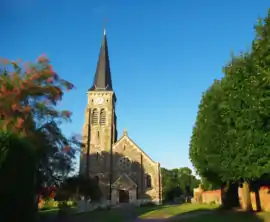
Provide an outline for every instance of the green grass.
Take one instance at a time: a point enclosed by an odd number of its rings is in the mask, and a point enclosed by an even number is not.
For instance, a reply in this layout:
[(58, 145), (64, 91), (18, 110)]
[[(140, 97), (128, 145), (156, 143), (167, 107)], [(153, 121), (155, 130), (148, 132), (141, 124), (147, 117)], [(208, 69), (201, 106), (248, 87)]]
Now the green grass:
[(123, 216), (120, 210), (121, 209), (112, 209), (110, 210), (97, 210), (89, 212), (81, 213), (76, 216), (74, 216), (78, 218), (77, 222), (78, 221), (86, 221), (86, 219), (90, 221), (103, 222), (123, 222), (124, 220)]
[[(41, 214), (50, 214), (57, 213), (59, 210), (59, 208), (55, 207), (51, 208), (47, 208), (41, 209), (38, 211), (40, 215)], [(75, 209), (75, 207), (70, 207), (71, 210)]]
[[(181, 205), (168, 205), (154, 206), (150, 206), (136, 207), (135, 212), (139, 217), (145, 219), (164, 218), (168, 218), (194, 211), (198, 212), (201, 211), (211, 210), (217, 208), (217, 206), (213, 205), (209, 205), (187, 204), (183, 204)], [(106, 210), (100, 210), (82, 213), (76, 216), (78, 221), (82, 220), (83, 221), (91, 220), (99, 222), (124, 222), (125, 217), (123, 214), (123, 209), (119, 208), (114, 208), (116, 209)]]
[[(270, 222), (270, 213), (261, 213), (257, 214), (247, 213), (236, 211), (223, 211), (219, 209), (217, 205), (193, 204), (183, 204), (179, 205), (170, 205), (152, 206), (136, 207), (134, 213), (143, 219), (160, 219), (169, 218), (176, 222), (240, 222)], [(127, 213), (125, 209), (117, 208), (106, 210), (98, 210), (89, 212), (81, 213), (75, 216), (75, 221), (84, 221), (107, 222), (124, 222)], [(46, 214), (58, 212), (55, 210), (48, 210), (50, 211), (39, 212), (42, 214)]]
[(39, 210), (39, 214), (45, 214), (54, 212), (58, 212), (59, 210), (59, 208), (52, 208), (50, 209), (46, 209), (42, 210), (44, 209)]
[(247, 213), (240, 211), (225, 211), (218, 209), (217, 205), (188, 204), (187, 204), (180, 205), (170, 205), (149, 207), (145, 207), (137, 208), (137, 213), (140, 218), (145, 219), (158, 219), (169, 218), (176, 222), (219, 222), (270, 222), (270, 213)]
[(187, 222), (269, 222), (270, 220), (270, 213), (261, 213), (257, 214), (253, 213), (249, 213), (228, 211), (227, 212), (223, 211), (217, 211), (215, 212), (210, 213), (207, 215), (201, 215), (194, 217), (183, 219), (176, 220), (176, 221)]
[(58, 208), (50, 208), (52, 209), (40, 210), (38, 211), (39, 219), (42, 221), (48, 218), (56, 217), (54, 216), (57, 215), (59, 210)]
[[(140, 207), (137, 212), (140, 218), (148, 219), (153, 218), (168, 218), (175, 217), (182, 214), (187, 213), (194, 211), (203, 211), (215, 209), (219, 206), (216, 205), (188, 204), (183, 204), (179, 205), (170, 205), (151, 207), (147, 210), (148, 209), (142, 209), (146, 212), (140, 212)], [(147, 208), (149, 207), (141, 207), (143, 208)]]
[(158, 206), (148, 206), (136, 207), (136, 212), (138, 216), (146, 214), (150, 212), (151, 212), (163, 209), (164, 208), (168, 206), (166, 205), (158, 205), (160, 206), (156, 205)]

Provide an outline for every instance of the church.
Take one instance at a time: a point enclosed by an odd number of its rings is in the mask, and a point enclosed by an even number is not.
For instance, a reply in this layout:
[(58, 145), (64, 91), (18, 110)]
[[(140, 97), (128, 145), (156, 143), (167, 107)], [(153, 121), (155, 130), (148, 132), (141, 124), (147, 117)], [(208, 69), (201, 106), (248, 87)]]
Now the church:
[(153, 202), (157, 204), (161, 204), (162, 198), (161, 169), (159, 163), (154, 161), (131, 139), (126, 130), (122, 134), (118, 140), (117, 123), (117, 116), (115, 110), (117, 97), (113, 89), (106, 31), (105, 30), (101, 46), (95, 74), (93, 84), (87, 91), (87, 106), (85, 112), (85, 119), (83, 129), (83, 145), (80, 166), (80, 173), (88, 175), (96, 179), (102, 192), (103, 200), (110, 204), (129, 203), (139, 204), (147, 202)]

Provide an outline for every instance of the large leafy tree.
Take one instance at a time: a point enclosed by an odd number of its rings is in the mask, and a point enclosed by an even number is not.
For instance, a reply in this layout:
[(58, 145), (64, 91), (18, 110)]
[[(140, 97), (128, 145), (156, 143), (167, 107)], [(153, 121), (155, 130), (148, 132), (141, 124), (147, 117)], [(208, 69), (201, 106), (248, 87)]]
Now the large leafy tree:
[(206, 178), (203, 178), (202, 176), (201, 181), (201, 185), (203, 190), (208, 191), (212, 190), (216, 190), (220, 189), (220, 184), (217, 184), (213, 183)]
[[(243, 136), (237, 133), (236, 124), (240, 122), (241, 116), (239, 116), (240, 109), (236, 110), (239, 103), (235, 98), (243, 98), (240, 94), (236, 92), (236, 88), (241, 82), (239, 78), (239, 73), (248, 74), (250, 70), (250, 56), (247, 54), (232, 59), (232, 62), (225, 67), (225, 77), (220, 81), (215, 80), (212, 85), (203, 95), (200, 105), (196, 121), (190, 143), (190, 158), (201, 177), (212, 183), (213, 185), (223, 187), (226, 185), (225, 193), (230, 194), (229, 199), (227, 194), (223, 199), (224, 206), (228, 207), (228, 204), (234, 206), (238, 204), (237, 198), (237, 186), (234, 185), (244, 179), (243, 171), (248, 166), (253, 167), (247, 162), (243, 165), (243, 158), (248, 161), (249, 158), (245, 151), (241, 151), (242, 148), (239, 149), (239, 137)], [(231, 81), (229, 76), (233, 77), (235, 81), (234, 85)]]
[(269, 146), (270, 144), (270, 136), (269, 132), (270, 126), (269, 118), (270, 114), (269, 108), (270, 102), (270, 59), (269, 55), (270, 45), (270, 9), (268, 15), (265, 19), (260, 19), (258, 24), (255, 26), (256, 36), (252, 44), (251, 52), (242, 56), (242, 63), (240, 64), (239, 60), (234, 62), (231, 66), (225, 69), (224, 88), (228, 98), (226, 110), (228, 118), (234, 118), (232, 122), (235, 127), (235, 131), (232, 137), (234, 147), (230, 146), (229, 154), (236, 152), (241, 160), (241, 165), (235, 168), (236, 172), (232, 172), (235, 179), (243, 182), (243, 186), (245, 193), (246, 208), (251, 209), (249, 190), (249, 185), (269, 175), (270, 160), (269, 162), (270, 152)]
[[(64, 121), (69, 121), (71, 116), (70, 111), (59, 111), (56, 107), (66, 90), (68, 91), (74, 87), (71, 83), (60, 78), (53, 69), (48, 58), (42, 55), (35, 63), (31, 63), (23, 64), (19, 61), (14, 61), (2, 60), (0, 76), (0, 114), (1, 118), (0, 125), (0, 131), (5, 132), (10, 132), (26, 139), (31, 144), (35, 154), (35, 163), (34, 167), (35, 177), (32, 182), (37, 188), (50, 185), (54, 183), (59, 183), (72, 170), (73, 166), (76, 148), (77, 150), (79, 143), (75, 138), (69, 139), (63, 134), (59, 126)], [(19, 170), (18, 166), (14, 164), (7, 165)], [(4, 157), (3, 156), (2, 149), (0, 157)]]
[(252, 46), (252, 50), (248, 53), (244, 53), (237, 57), (233, 57), (232, 61), (224, 68), (225, 76), (219, 84), (215, 82), (206, 93), (201, 102), (190, 145), (190, 156), (193, 163), (200, 174), (210, 180), (225, 182), (242, 183), (245, 192), (244, 199), (246, 210), (251, 210), (251, 204), (249, 190), (250, 183), (260, 179), (269, 173), (270, 161), (270, 148), (269, 119), (270, 113), (269, 109), (270, 103), (270, 59), (269, 55), (270, 43), (270, 12), (268, 16), (264, 21), (259, 23), (256, 27), (257, 34)]
[(26, 138), (13, 133), (0, 131), (0, 191), (1, 201), (0, 205), (1, 211), (1, 216), (7, 221), (20, 221), (22, 217), (26, 221), (34, 221), (35, 217), (35, 206), (33, 202), (35, 195), (35, 186), (34, 182), (36, 171), (35, 167), (37, 158), (36, 153), (32, 145)]
[(223, 123), (221, 116), (221, 110), (220, 103), (223, 99), (223, 93), (220, 81), (214, 81), (213, 85), (203, 94), (198, 113), (195, 125), (193, 131), (190, 143), (190, 158), (199, 175), (204, 178), (206, 178), (210, 181), (215, 184), (221, 185), (222, 181), (221, 179), (222, 169), (220, 165), (221, 161), (220, 151), (226, 148), (225, 144), (227, 139), (223, 136), (226, 131), (226, 127)]
[(65, 121), (70, 121), (71, 114), (68, 110), (61, 111), (57, 110), (56, 106), (61, 99), (65, 91), (68, 91), (74, 87), (70, 82), (60, 78), (54, 70), (50, 63), (49, 59), (45, 56), (40, 56), (36, 63), (27, 63), (23, 64), (19, 62), (4, 60), (2, 62), (3, 67), (0, 77), (1, 86), (0, 89), (0, 112), (2, 119), (0, 123), (0, 129), (15, 132), (24, 135), (35, 144), (36, 151), (39, 153), (40, 160), (38, 164), (39, 174), (38, 180), (42, 183), (46, 183), (51, 185), (51, 183), (60, 179), (60, 175), (67, 174), (72, 168), (75, 148), (77, 148), (79, 144), (75, 138), (70, 139), (63, 135), (59, 125)]

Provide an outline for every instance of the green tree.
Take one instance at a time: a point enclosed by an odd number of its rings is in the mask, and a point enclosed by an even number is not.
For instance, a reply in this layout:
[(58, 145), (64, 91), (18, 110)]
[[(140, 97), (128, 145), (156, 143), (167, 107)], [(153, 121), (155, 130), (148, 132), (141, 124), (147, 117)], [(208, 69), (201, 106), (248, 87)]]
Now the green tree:
[(269, 118), (270, 114), (269, 108), (270, 102), (270, 58), (269, 54), (270, 46), (270, 9), (268, 15), (265, 19), (259, 19), (259, 23), (255, 26), (256, 36), (252, 44), (251, 51), (248, 56), (245, 54), (245, 70), (241, 65), (241, 70), (238, 69), (237, 76), (235, 71), (230, 68), (226, 68), (225, 77), (226, 81), (223, 88), (228, 92), (230, 89), (231, 93), (228, 95), (228, 106), (232, 107), (228, 113), (229, 117), (235, 116), (235, 125), (236, 131), (234, 137), (237, 150), (242, 153), (243, 157), (241, 161), (243, 165), (241, 168), (237, 168), (237, 176), (243, 184), (245, 194), (246, 206), (247, 210), (251, 208), (251, 204), (249, 192), (250, 184), (263, 178), (270, 173), (269, 172), (270, 160), (269, 162), (270, 152), (269, 146), (270, 138), (269, 132), (270, 126)]
[(183, 189), (183, 194), (184, 192), (185, 196), (192, 196), (193, 194), (193, 189), (198, 187), (200, 182), (193, 174), (192, 176), (192, 170), (189, 168), (187, 167), (183, 167), (178, 169), (178, 176), (179, 186), (182, 191)]
[[(190, 158), (198, 172), (202, 177), (214, 184), (222, 186), (226, 185), (227, 192), (231, 194), (230, 186), (234, 188), (235, 197), (238, 190), (231, 184), (239, 183), (254, 174), (256, 169), (253, 166), (253, 161), (250, 157), (245, 148), (248, 143), (244, 143), (246, 134), (240, 130), (240, 125), (246, 120), (242, 113), (245, 109), (241, 104), (247, 91), (243, 92), (243, 77), (250, 75), (252, 65), (249, 54), (244, 54), (238, 57), (233, 58), (231, 63), (224, 68), (225, 76), (221, 81), (215, 81), (203, 96), (199, 109), (196, 122), (190, 144)], [(229, 198), (224, 198), (224, 205), (228, 207), (226, 204), (233, 202), (232, 206), (239, 204)], [(251, 201), (246, 198), (245, 200), (247, 203)]]
[(221, 188), (219, 184), (215, 184), (209, 181), (205, 178), (202, 178), (201, 181), (201, 183), (203, 190), (207, 191), (210, 190), (217, 190)]
[(98, 183), (95, 179), (96, 178), (87, 178), (86, 179), (84, 175), (74, 175), (76, 176), (69, 177), (62, 182), (57, 192), (57, 194), (56, 198), (60, 200), (61, 201), (71, 199), (75, 197), (76, 198), (79, 196), (83, 196), (87, 198), (91, 198), (91, 200), (99, 200), (101, 196), (101, 192), (99, 188)]
[(220, 81), (216, 81), (204, 95), (202, 100), (200, 106), (190, 145), (190, 157), (199, 174), (211, 181), (223, 183), (242, 183), (245, 194), (244, 196), (245, 210), (251, 210), (251, 202), (249, 192), (251, 182), (258, 180), (266, 174), (269, 174), (270, 154), (270, 137), (269, 130), (270, 124), (269, 120), (270, 112), (269, 108), (270, 104), (270, 58), (268, 53), (270, 48), (270, 12), (267, 18), (256, 26), (257, 35), (253, 43), (251, 52), (247, 53), (243, 53), (239, 56), (231, 58), (233, 59), (224, 69), (225, 77)]
[(174, 198), (179, 197), (182, 195), (187, 196), (192, 196), (193, 194), (193, 189), (197, 187), (198, 187), (200, 181), (193, 175), (192, 174), (192, 170), (187, 167), (182, 168), (169, 170), (164, 168), (162, 168), (162, 173), (163, 195), (163, 199), (168, 201), (172, 201)]
[(36, 160), (37, 156), (33, 146), (26, 138), (12, 133), (0, 131), (0, 192), (1, 200), (0, 204), (1, 212), (1, 217), (6, 221), (21, 221), (21, 217), (26, 221), (35, 221), (35, 206), (33, 201), (35, 197), (35, 183), (34, 183), (36, 171), (35, 167), (36, 165)]
[(223, 137), (226, 131), (226, 127), (222, 120), (221, 115), (221, 110), (220, 103), (223, 98), (223, 93), (220, 82), (216, 80), (213, 84), (203, 95), (199, 106), (199, 110), (197, 116), (190, 143), (190, 148), (189, 152), (190, 158), (199, 175), (203, 178), (206, 178), (213, 183), (221, 186), (222, 182), (221, 178), (222, 170), (220, 165), (221, 161), (220, 149), (221, 151), (226, 143), (226, 139), (227, 138)]

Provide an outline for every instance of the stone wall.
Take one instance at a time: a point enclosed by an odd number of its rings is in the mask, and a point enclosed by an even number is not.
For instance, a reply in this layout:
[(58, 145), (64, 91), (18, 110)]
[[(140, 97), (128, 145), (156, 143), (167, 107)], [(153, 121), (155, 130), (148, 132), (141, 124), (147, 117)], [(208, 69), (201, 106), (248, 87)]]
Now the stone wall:
[[(77, 213), (79, 213), (91, 211), (95, 210), (98, 208), (104, 208), (104, 209), (108, 207), (117, 207), (118, 204), (113, 204), (109, 202), (111, 201), (105, 200), (98, 202), (92, 202), (88, 200), (86, 201), (83, 199), (82, 199), (77, 202)], [(139, 199), (132, 202), (132, 204), (139, 206), (139, 205), (149, 203), (153, 203), (160, 206), (161, 202), (160, 200), (159, 200)]]
[[(270, 187), (261, 187), (259, 190), (257, 198), (254, 192), (250, 192), (253, 210), (257, 210), (257, 207), (261, 208), (264, 211), (270, 211)], [(194, 195), (193, 202), (199, 202), (208, 204), (213, 203), (217, 204), (221, 204), (221, 190), (203, 191), (202, 189), (196, 188), (198, 189), (194, 189)], [(243, 192), (242, 188), (239, 188), (238, 191), (240, 205), (243, 207)], [(258, 202), (258, 207), (257, 205)]]
[[(136, 183), (137, 187), (137, 194), (136, 199), (145, 199), (154, 200), (159, 199), (163, 192), (160, 189), (160, 165), (149, 158), (137, 144), (129, 138), (126, 131), (125, 131), (122, 136), (119, 140), (114, 146), (113, 151), (114, 151), (113, 156), (113, 181), (117, 180), (121, 174), (125, 173)], [(124, 157), (128, 158), (130, 162), (130, 167), (124, 169), (119, 166), (119, 159)], [(144, 176), (149, 175), (151, 179), (151, 187), (147, 188), (145, 183), (146, 181)]]
[(88, 211), (92, 211), (98, 208), (105, 208), (109, 206), (110, 205), (109, 201), (106, 200), (104, 201), (94, 203), (96, 202), (90, 202), (89, 200), (85, 201), (84, 199), (77, 201), (77, 213), (88, 212)]

